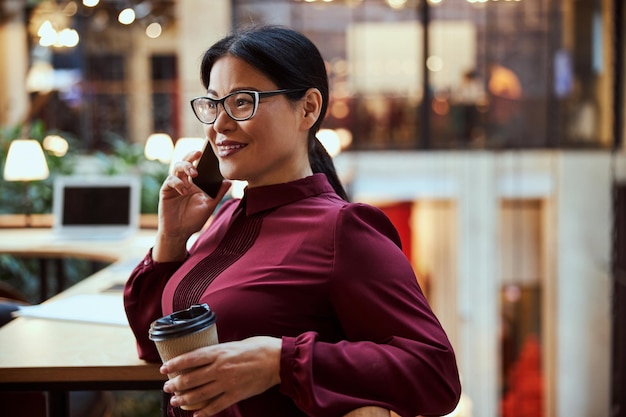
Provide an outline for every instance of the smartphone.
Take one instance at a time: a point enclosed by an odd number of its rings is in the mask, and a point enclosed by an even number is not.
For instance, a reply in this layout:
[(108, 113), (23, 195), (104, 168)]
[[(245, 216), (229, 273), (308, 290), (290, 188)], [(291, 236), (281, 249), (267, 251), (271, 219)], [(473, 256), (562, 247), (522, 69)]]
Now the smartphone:
[(201, 156), (196, 166), (198, 172), (198, 176), (192, 179), (193, 183), (201, 189), (208, 195), (214, 199), (218, 193), (222, 183), (223, 178), (219, 169), (219, 161), (211, 148), (210, 142), (207, 140)]

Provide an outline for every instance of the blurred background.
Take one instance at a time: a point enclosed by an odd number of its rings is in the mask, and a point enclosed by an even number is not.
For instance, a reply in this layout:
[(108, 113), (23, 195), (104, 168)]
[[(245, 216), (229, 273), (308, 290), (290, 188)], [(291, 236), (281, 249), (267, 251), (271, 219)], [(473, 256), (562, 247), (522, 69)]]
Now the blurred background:
[[(191, 98), (204, 94), (199, 75), (200, 58), (206, 48), (233, 28), (252, 23), (284, 24), (304, 33), (317, 44), (326, 61), (331, 85), (329, 112), (319, 136), (333, 156), (352, 199), (377, 205), (387, 213), (401, 233), (405, 252), (457, 352), (465, 394), (454, 416), (556, 416), (561, 417), (626, 416), (626, 154), (624, 142), (624, 4), (619, 0), (1, 0), (0, 5), (0, 165), (3, 170), (10, 145), (15, 139), (32, 138), (42, 145), (50, 175), (32, 181), (27, 190), (33, 213), (50, 213), (54, 175), (90, 173), (136, 173), (142, 177), (142, 214), (155, 214), (158, 189), (167, 172), (175, 145), (204, 135), (188, 104)], [(32, 264), (0, 254), (0, 279), (19, 289), (32, 302), (38, 302)], [(3, 177), (0, 183), (0, 214), (22, 213), (24, 184)], [(70, 281), (83, 278), (93, 266), (74, 265)], [(141, 415), (142, 411), (117, 411), (117, 415)]]

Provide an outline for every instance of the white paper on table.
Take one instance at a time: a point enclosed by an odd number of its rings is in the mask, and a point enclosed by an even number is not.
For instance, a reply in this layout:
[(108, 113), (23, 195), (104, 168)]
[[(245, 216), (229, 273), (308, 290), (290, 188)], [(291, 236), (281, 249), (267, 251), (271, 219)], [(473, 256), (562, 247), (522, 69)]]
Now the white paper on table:
[(127, 326), (128, 322), (123, 305), (123, 298), (121, 294), (82, 294), (43, 303), (38, 305), (26, 306), (22, 306), (15, 312), (16, 316), (49, 319), (64, 320), (106, 324)]

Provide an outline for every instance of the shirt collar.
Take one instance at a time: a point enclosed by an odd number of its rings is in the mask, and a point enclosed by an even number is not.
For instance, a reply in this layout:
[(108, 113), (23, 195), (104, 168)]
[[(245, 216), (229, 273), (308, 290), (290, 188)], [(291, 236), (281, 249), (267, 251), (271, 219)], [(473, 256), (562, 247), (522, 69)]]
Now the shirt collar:
[(334, 191), (327, 179), (326, 175), (322, 173), (318, 173), (307, 177), (290, 182), (250, 188), (246, 188), (244, 194), (242, 201), (246, 208), (246, 215), (248, 216), (294, 202), (309, 197), (329, 192), (334, 193)]

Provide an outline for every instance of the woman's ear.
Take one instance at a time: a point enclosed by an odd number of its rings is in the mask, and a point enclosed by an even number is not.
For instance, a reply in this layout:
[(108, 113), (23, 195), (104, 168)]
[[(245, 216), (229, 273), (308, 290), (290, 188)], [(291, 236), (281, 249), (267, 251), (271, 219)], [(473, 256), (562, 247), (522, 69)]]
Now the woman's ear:
[(320, 116), (323, 100), (321, 93), (317, 88), (309, 88), (301, 100), (303, 113), (302, 126), (304, 130), (308, 130), (313, 126)]

